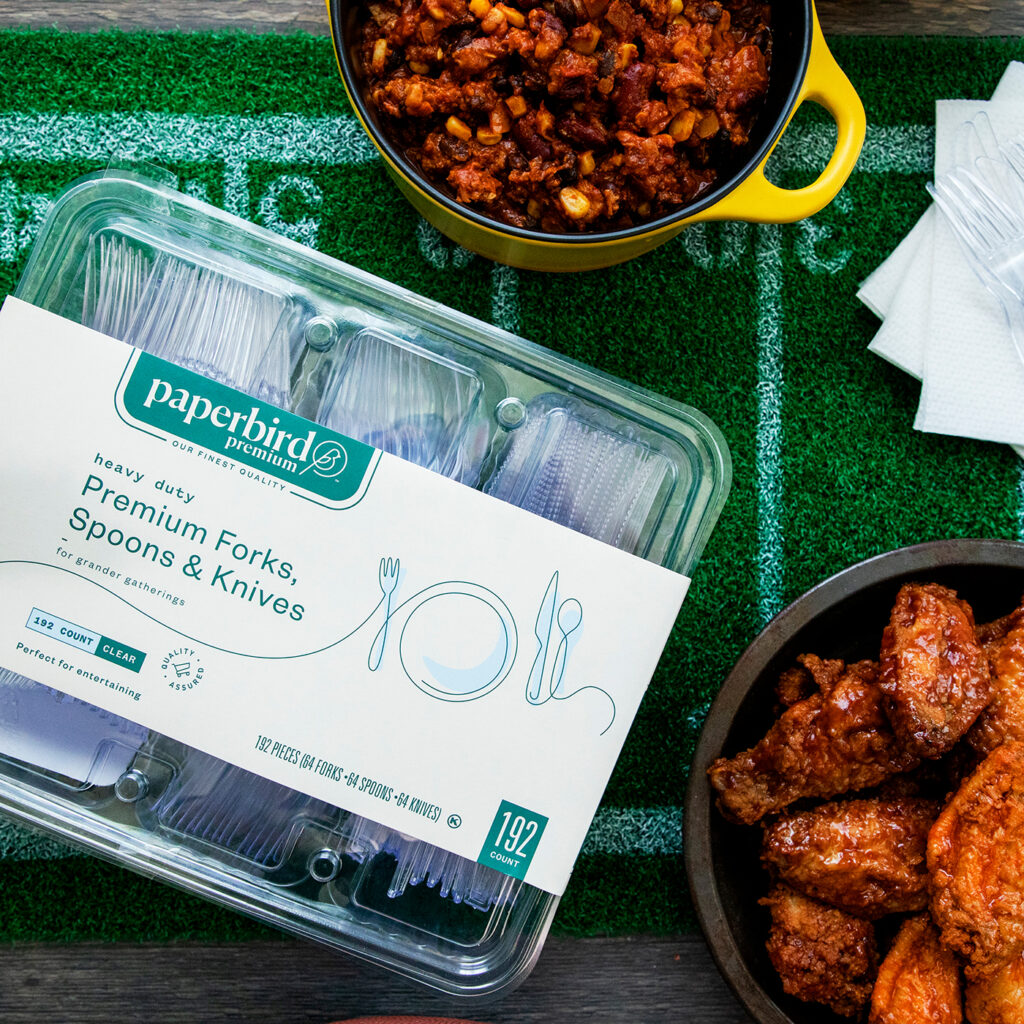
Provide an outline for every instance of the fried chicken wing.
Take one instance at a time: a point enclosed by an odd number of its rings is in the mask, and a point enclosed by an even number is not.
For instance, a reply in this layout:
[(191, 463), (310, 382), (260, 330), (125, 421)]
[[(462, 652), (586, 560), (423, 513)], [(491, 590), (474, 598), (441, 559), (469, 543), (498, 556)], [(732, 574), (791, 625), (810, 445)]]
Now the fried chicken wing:
[(813, 677), (809, 671), (801, 665), (797, 665), (785, 670), (780, 676), (776, 686), (776, 692), (780, 702), (785, 707), (789, 707), (811, 696), (816, 690), (816, 685)]
[(942, 933), (943, 942), (968, 960), (966, 971), (971, 981), (989, 977), (1024, 952), (1024, 742), (1012, 742), (996, 748), (964, 782), (934, 823), (928, 837), (927, 860), (931, 878), (931, 912)]
[(920, 914), (905, 920), (882, 964), (872, 993), (868, 1024), (960, 1024), (963, 1018), (958, 964), (952, 952), (942, 945), (938, 931), (927, 914)]
[(830, 693), (846, 669), (845, 663), (839, 659), (823, 659), (813, 654), (802, 654), (797, 657), (798, 664), (783, 671), (780, 675), (776, 688), (780, 703), (788, 707), (819, 692), (826, 694)]
[(997, 632), (993, 623), (987, 628), (993, 637), (983, 645), (989, 659), (991, 671), (991, 693), (989, 702), (967, 735), (967, 741), (978, 754), (985, 756), (1007, 740), (1024, 740), (1024, 605), (998, 623), (1002, 628)]
[(761, 856), (779, 879), (804, 894), (861, 917), (876, 919), (886, 914), (923, 910), (927, 905), (927, 871), (925, 859), (928, 831), (941, 809), (939, 802), (909, 797), (895, 800), (859, 799), (829, 802), (809, 810), (786, 814), (765, 829)]
[(771, 962), (780, 976), (786, 993), (804, 1001), (823, 1003), (839, 1015), (858, 1017), (870, 997), (877, 969), (877, 953), (874, 932), (871, 923), (803, 896), (788, 887), (778, 885), (760, 902), (771, 910), (772, 924), (767, 947)]
[(877, 665), (867, 660), (848, 666), (829, 685), (827, 673), (821, 673), (827, 684), (817, 693), (788, 707), (758, 744), (734, 758), (718, 758), (708, 769), (711, 784), (717, 793), (720, 808), (728, 817), (745, 824), (753, 823), (803, 797), (829, 798), (846, 792), (873, 786), (890, 776), (914, 768), (920, 760), (898, 743), (881, 705), (882, 695), (877, 685)]
[(900, 589), (882, 638), (879, 685), (886, 697), (885, 708), (898, 738), (913, 751), (926, 758), (936, 758), (949, 751), (974, 722), (989, 700), (990, 680), (988, 657), (976, 639), (972, 609), (950, 589), (934, 584), (907, 584)]
[(965, 1008), (968, 1021), (972, 1024), (1020, 1024), (1024, 1019), (1024, 958), (1017, 958), (1006, 965), (989, 978), (967, 983), (965, 995)]

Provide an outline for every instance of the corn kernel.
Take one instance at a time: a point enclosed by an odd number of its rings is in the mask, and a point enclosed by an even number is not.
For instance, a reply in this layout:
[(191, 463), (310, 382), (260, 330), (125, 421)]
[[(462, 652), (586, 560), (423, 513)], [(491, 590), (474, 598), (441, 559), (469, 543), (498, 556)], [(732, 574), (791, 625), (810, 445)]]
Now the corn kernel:
[(539, 219), (541, 215), (542, 209), (540, 203), (535, 199), (530, 198), (527, 204), (527, 212), (533, 219)]
[(436, 52), (436, 57), (438, 61), (442, 61), (444, 57), (444, 50), (439, 46)]
[(607, 95), (613, 91), (614, 85), (614, 80), (611, 76), (599, 79), (597, 86), (598, 92), (603, 95)]
[(719, 129), (719, 122), (717, 116), (714, 112), (708, 112), (696, 126), (696, 132), (699, 138), (704, 139), (708, 138), (716, 134)]
[(470, 0), (468, 7), (471, 13), (476, 17), (480, 19), (484, 18), (491, 10), (492, 6), (489, 0)]
[(670, 20), (681, 14), (683, 7), (683, 0), (670, 0), (669, 7), (669, 18)]
[(417, 82), (410, 86), (404, 101), (407, 110), (411, 111), (423, 103), (423, 88), (421, 84)]
[(512, 95), (505, 101), (508, 109), (512, 116), (517, 118), (523, 115), (527, 109), (527, 105), (525, 99), (520, 95)]
[(472, 132), (468, 125), (460, 119), (452, 115), (447, 119), (445, 127), (449, 134), (464, 141), (469, 141), (472, 137)]
[(542, 105), (538, 111), (536, 121), (539, 133), (544, 135), (550, 132), (554, 127), (555, 119), (553, 114)]
[(642, 217), (648, 217), (651, 211), (651, 206), (649, 202), (645, 201), (637, 205), (637, 213)]
[(428, 74), (430, 69), (428, 65), (417, 61), (410, 61), (408, 62), (410, 70), (419, 75), (424, 75)]
[(488, 34), (492, 34), (508, 27), (504, 16), (500, 9), (496, 8), (492, 8), (485, 16), (482, 20), (480, 26), (483, 31)]
[(387, 41), (383, 38), (379, 38), (374, 45), (371, 63), (372, 70), (377, 73), (383, 72), (388, 54), (388, 50)]
[(616, 69), (620, 70), (626, 67), (637, 59), (638, 53), (637, 47), (631, 43), (626, 43), (619, 46), (616, 53), (615, 64)]
[(588, 198), (580, 191), (572, 187), (564, 187), (559, 193), (559, 200), (563, 209), (569, 217), (579, 220), (584, 218), (590, 212), (591, 204)]
[(447, 16), (443, 8), (436, 4), (428, 3), (425, 6), (430, 17), (436, 21), (441, 21)]
[(476, 139), (481, 145), (492, 146), (500, 142), (502, 137), (501, 133), (484, 127), (479, 127), (476, 132)]
[(501, 10), (509, 24), (517, 28), (522, 28), (526, 25), (526, 20), (521, 12), (503, 3), (500, 3), (496, 6)]
[(681, 112), (671, 121), (666, 131), (675, 141), (680, 142), (686, 141), (692, 133), (696, 120), (696, 111), (689, 109)]
[(600, 29), (592, 23), (588, 23), (573, 31), (569, 41), (570, 48), (583, 55), (589, 55), (593, 53), (601, 37)]
[(578, 162), (578, 173), (582, 176), (588, 176), (595, 170), (595, 162), (592, 151), (584, 151), (580, 156)]

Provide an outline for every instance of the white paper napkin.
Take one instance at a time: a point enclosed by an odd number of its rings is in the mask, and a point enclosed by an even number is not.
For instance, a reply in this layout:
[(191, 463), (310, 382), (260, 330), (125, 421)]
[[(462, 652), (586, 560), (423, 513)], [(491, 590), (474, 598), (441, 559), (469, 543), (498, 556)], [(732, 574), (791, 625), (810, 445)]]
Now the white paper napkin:
[[(870, 310), (886, 320), (867, 348), (920, 380), (925, 370), (925, 352), (929, 323), (928, 305), (932, 286), (931, 264), (935, 221), (939, 213), (933, 205), (929, 207), (889, 257), (862, 284), (856, 295)], [(1024, 104), (1024, 64), (1016, 60), (1008, 65), (989, 101), (979, 100), (945, 100), (945, 116), (954, 121), (957, 116), (965, 122), (995, 104)], [(934, 168), (936, 176), (944, 173), (952, 166), (957, 124), (953, 124), (952, 131), (936, 131)], [(950, 123), (944, 119), (943, 129)]]
[[(1001, 305), (975, 275), (944, 216), (936, 216), (933, 231), (931, 289), (921, 400), (914, 426), (921, 430), (1016, 444), (1024, 443), (1024, 365), (1016, 352)], [(984, 108), (997, 138), (1002, 141), (1024, 134), (1024, 105), (996, 101), (975, 109), (973, 113), (960, 102), (939, 102), (936, 111), (936, 174), (952, 164), (955, 134), (965, 120)]]
[(924, 372), (924, 353), (929, 317), (928, 305), (931, 292), (932, 250), (936, 209), (929, 207), (890, 258), (898, 258), (895, 263), (886, 262), (875, 273), (885, 269), (887, 281), (880, 279), (872, 287), (865, 281), (865, 286), (874, 298), (882, 300), (882, 287), (893, 286), (893, 292), (877, 309), (864, 295), (864, 287), (857, 296), (885, 320), (869, 344), (869, 350), (920, 380)]

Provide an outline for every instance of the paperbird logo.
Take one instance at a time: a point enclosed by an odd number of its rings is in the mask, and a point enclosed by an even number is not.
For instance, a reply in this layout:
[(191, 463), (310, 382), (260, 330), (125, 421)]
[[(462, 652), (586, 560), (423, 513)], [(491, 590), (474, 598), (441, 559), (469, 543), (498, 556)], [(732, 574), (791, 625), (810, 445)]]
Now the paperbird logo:
[(117, 403), (122, 416), (134, 426), (141, 423), (260, 471), (292, 486), (293, 492), (336, 508), (349, 507), (363, 496), (380, 454), (375, 449), (212, 380), (144, 352), (134, 354), (119, 387)]

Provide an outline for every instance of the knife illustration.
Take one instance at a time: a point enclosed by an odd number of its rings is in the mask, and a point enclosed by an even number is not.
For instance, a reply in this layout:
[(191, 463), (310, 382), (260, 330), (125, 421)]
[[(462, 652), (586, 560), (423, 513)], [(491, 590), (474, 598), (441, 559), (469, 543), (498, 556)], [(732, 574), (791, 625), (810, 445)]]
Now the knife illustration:
[(555, 608), (557, 599), (558, 571), (556, 570), (551, 577), (540, 606), (535, 625), (535, 632), (539, 645), (528, 679), (526, 696), (530, 703), (539, 703), (551, 631), (555, 615)]

